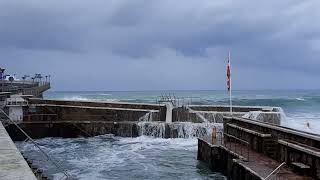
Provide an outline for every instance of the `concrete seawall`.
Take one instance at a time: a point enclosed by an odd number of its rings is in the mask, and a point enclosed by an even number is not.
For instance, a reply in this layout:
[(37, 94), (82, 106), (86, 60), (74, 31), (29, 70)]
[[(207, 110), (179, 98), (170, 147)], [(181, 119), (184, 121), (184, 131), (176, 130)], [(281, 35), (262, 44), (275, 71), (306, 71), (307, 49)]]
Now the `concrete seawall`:
[[(48, 137), (53, 137), (74, 138), (82, 136), (85, 137), (91, 137), (99, 135), (110, 134), (114, 134), (115, 136), (128, 137), (135, 137), (139, 136), (139, 128), (137, 124), (133, 122), (117, 122), (119, 123), (100, 121), (56, 121), (52, 122), (48, 121), (43, 121), (41, 122), (30, 122), (20, 123), (19, 126), (28, 134), (33, 138), (36, 139)], [(25, 137), (18, 129), (13, 126), (15, 125), (9, 125), (7, 128), (8, 132), (14, 141), (24, 141)]]
[[(30, 107), (36, 108), (33, 110), (40, 114), (56, 114), (60, 117), (56, 118), (60, 120), (63, 115), (63, 120), (71, 120), (67, 119), (67, 115), (70, 118), (74, 117), (76, 121), (82, 115), (81, 119), (90, 120), (103, 120), (103, 118), (93, 118), (93, 116), (105, 114), (105, 119), (109, 119), (109, 121), (138, 121), (140, 117), (149, 112), (153, 112), (153, 121), (165, 121), (166, 117), (166, 105), (158, 104), (127, 103), (123, 102), (114, 102), (110, 103), (106, 102), (99, 102), (77, 101), (71, 101), (42, 99), (38, 99), (29, 99), (29, 103)], [(91, 118), (87, 119), (83, 116), (90, 116), (91, 114)], [(26, 109), (25, 111), (27, 112), (30, 110)]]
[[(318, 135), (296, 130), (279, 126), (275, 126), (270, 124), (253, 121), (247, 119), (239, 118), (225, 118), (224, 126), (226, 132), (233, 136), (238, 137), (241, 135), (241, 139), (250, 142), (251, 149), (252, 149), (279, 162), (285, 162), (289, 166), (294, 169), (301, 174), (318, 179), (320, 179), (320, 136)], [(262, 137), (261, 134), (269, 135), (269, 137)], [(249, 133), (248, 129), (253, 132)]]
[(230, 179), (264, 179), (268, 177), (284, 179), (320, 179), (320, 136), (318, 135), (283, 127), (268, 123), (261, 122), (243, 118), (233, 117), (224, 117), (223, 132), (218, 133), (209, 139), (199, 139), (198, 146), (198, 159), (207, 162), (211, 168), (224, 174)]
[[(193, 108), (185, 107), (172, 107), (165, 104), (151, 104), (137, 103), (115, 102), (99, 102), (77, 101), (53, 100), (47, 99), (29, 98), (28, 105), (23, 107), (23, 121), (19, 124), (25, 130), (34, 138), (51, 137), (67, 137), (92, 136), (106, 134), (113, 134), (118, 136), (131, 137), (135, 137), (141, 135), (148, 135), (166, 138), (187, 137), (194, 136), (199, 137), (198, 135), (202, 136), (211, 132), (213, 126), (220, 126), (223, 121), (223, 116), (230, 114), (225, 106), (189, 106)], [(273, 108), (259, 107), (234, 107), (241, 112), (234, 112), (233, 115), (242, 115), (251, 110), (272, 111)], [(23, 136), (12, 126), (8, 126), (8, 130), (11, 136), (16, 140), (22, 140)]]
[(248, 180), (246, 179), (255, 180), (263, 180), (265, 179), (252, 171), (244, 169), (246, 168), (236, 159), (244, 159), (243, 157), (238, 155), (219, 145), (212, 145), (206, 141), (202, 139), (198, 139), (198, 155), (197, 159), (206, 162), (210, 167), (212, 169), (215, 171), (220, 172), (226, 175), (228, 179), (235, 180)]
[[(16, 120), (21, 128), (33, 138), (56, 137), (61, 137), (72, 138), (81, 136), (88, 137), (106, 134), (114, 134), (115, 136), (130, 137), (136, 137), (142, 135), (166, 138), (173, 138), (204, 137), (219, 129), (224, 124), (226, 138), (224, 140), (227, 145), (237, 148), (233, 150), (221, 144), (213, 145), (201, 139), (199, 141), (198, 159), (208, 162), (214, 170), (222, 172), (227, 175), (230, 179), (262, 179), (267, 176), (270, 172), (280, 164), (279, 161), (285, 161), (291, 163), (290, 159), (294, 154), (295, 160), (291, 162), (295, 162), (303, 163), (312, 170), (304, 172), (309, 176), (318, 177), (319, 154), (313, 150), (319, 146), (318, 137), (302, 133), (289, 133), (289, 129), (284, 130), (277, 126), (247, 119), (239, 118), (250, 111), (257, 111), (257, 113), (278, 113), (277, 108), (267, 107), (234, 107), (233, 118), (224, 118), (229, 115), (228, 106), (194, 106), (172, 107), (165, 104), (146, 104), (138, 103), (70, 101), (31, 98), (26, 105), (20, 107), (23, 109), (23, 120)], [(248, 144), (244, 149), (251, 152), (250, 158), (260, 157), (261, 163), (258, 168), (254, 166), (255, 160), (248, 161), (243, 157), (242, 150), (242, 144), (236, 144), (233, 138), (240, 139)], [(20, 141), (25, 139), (25, 135), (20, 132), (13, 124), (9, 124), (6, 128), (12, 139)], [(286, 176), (301, 179), (301, 176), (297, 176), (286, 169), (280, 172)], [(304, 146), (312, 146), (302, 155), (303, 160), (300, 160), (298, 155)], [(295, 144), (290, 141), (295, 141), (304, 145), (299, 144)], [(241, 153), (236, 151), (238, 147), (241, 149)], [(315, 161), (309, 159), (315, 157)], [(286, 152), (290, 151), (289, 156)], [(269, 162), (273, 163), (270, 167)], [(276, 154), (276, 151), (282, 154)], [(6, 110), (10, 109), (9, 105)]]
[(31, 95), (31, 96), (40, 98), (44, 95), (41, 94), (49, 89), (50, 89), (50, 83), (48, 82), (44, 82), (38, 83), (40, 82), (19, 81), (15, 81), (11, 83), (12, 82), (5, 81), (3, 85), (5, 86), (1, 87), (3, 86), (0, 87), (0, 92), (10, 92), (10, 94), (18, 94), (20, 93), (24, 95)]
[(16, 147), (14, 143), (11, 139), (6, 130), (3, 126), (1, 122), (0, 123), (0, 179), (3, 180), (36, 180), (36, 178), (32, 171), (17, 148)]

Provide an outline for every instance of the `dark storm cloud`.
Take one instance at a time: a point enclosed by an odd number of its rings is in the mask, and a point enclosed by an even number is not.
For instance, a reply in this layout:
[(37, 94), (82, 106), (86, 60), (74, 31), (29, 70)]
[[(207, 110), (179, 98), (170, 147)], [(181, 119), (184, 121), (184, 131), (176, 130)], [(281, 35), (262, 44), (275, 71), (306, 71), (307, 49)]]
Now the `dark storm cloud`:
[[(295, 1), (291, 0), (260, 2), (250, 1), (213, 1), (209, 0), (195, 1), (176, 1), (164, 0), (160, 1), (140, 0), (131, 1), (127, 0), (91, 1), (46, 1), (34, 0), (26, 2), (15, 0), (2, 0), (0, 4), (0, 57), (4, 65), (13, 71), (20, 71), (28, 73), (35, 71), (41, 71), (55, 74), (56, 89), (87, 89), (81, 85), (81, 80), (90, 80), (90, 89), (222, 89), (225, 85), (225, 61), (228, 51), (231, 50), (235, 77), (235, 86), (242, 89), (263, 88), (320, 88), (312, 83), (319, 77), (320, 58), (320, 24), (316, 22), (320, 17), (317, 10), (320, 5), (318, 0), (302, 1)], [(102, 84), (97, 81), (107, 82)]]

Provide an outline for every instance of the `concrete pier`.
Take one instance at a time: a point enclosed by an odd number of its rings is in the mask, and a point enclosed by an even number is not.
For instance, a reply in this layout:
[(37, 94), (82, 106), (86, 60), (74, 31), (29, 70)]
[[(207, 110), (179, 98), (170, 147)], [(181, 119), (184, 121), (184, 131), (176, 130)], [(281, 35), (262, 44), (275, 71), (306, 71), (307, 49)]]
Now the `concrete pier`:
[[(266, 156), (263, 156), (247, 147), (236, 143), (229, 142), (224, 144), (216, 143), (213, 144), (207, 140), (199, 139), (198, 146), (198, 159), (207, 162), (212, 169), (216, 171), (221, 172), (226, 175), (228, 179), (235, 180), (244, 180), (248, 179), (259, 180), (263, 180), (274, 170), (282, 164), (273, 159)], [(298, 180), (311, 180), (312, 178), (295, 174), (291, 169), (286, 166), (279, 169), (277, 173), (272, 175), (272, 179), (278, 179), (289, 180), (293, 179)]]
[[(288, 157), (285, 152), (290, 151), (301, 150), (306, 144), (300, 144), (290, 141), (289, 134), (287, 139), (281, 138), (281, 141), (271, 138), (281, 133), (272, 129), (270, 133), (265, 132), (265, 127), (260, 126), (262, 121), (248, 124), (251, 120), (242, 120), (242, 118), (238, 118), (251, 111), (259, 111), (260, 114), (278, 113), (275, 108), (269, 107), (253, 107), (235, 106), (233, 116), (237, 115), (232, 120), (223, 117), (230, 115), (226, 106), (191, 106), (173, 107), (172, 104), (150, 104), (118, 102), (102, 102), (70, 101), (43, 99), (25, 97), (28, 102), (27, 106), (22, 106), (23, 114), (22, 121), (19, 121), (19, 126), (28, 134), (33, 138), (56, 137), (66, 137), (70, 138), (82, 136), (88, 137), (105, 134), (114, 134), (115, 136), (130, 137), (136, 137), (142, 135), (167, 138), (188, 137), (203, 137), (208, 135), (218, 123), (220, 127), (224, 122), (226, 140), (225, 145), (230, 145), (236, 148), (233, 150), (225, 146), (209, 144), (209, 141), (199, 141), (199, 150), (198, 159), (210, 162), (218, 162), (218, 166), (226, 171), (229, 177), (237, 178), (239, 174), (246, 179), (261, 179), (282, 163), (277, 160), (287, 161)], [(311, 147), (303, 158), (303, 160), (297, 159), (292, 162), (297, 168), (310, 177), (319, 177), (317, 167), (319, 164), (318, 158), (315, 162), (309, 162), (308, 159), (319, 155)], [(25, 139), (25, 135), (18, 130), (15, 125), (9, 123), (7, 127), (6, 136), (10, 135), (12, 139), (20, 141)], [(305, 179), (304, 176), (300, 176), (287, 169), (282, 169), (280, 174), (288, 178)], [(233, 139), (241, 139), (252, 146), (246, 147), (242, 144), (235, 143)], [(251, 151), (249, 158), (254, 161), (247, 161), (243, 154), (244, 150)], [(275, 143), (283, 156), (275, 157)], [(274, 127), (275, 123), (268, 120), (267, 126)], [(10, 106), (4, 108), (5, 112), (10, 112)], [(261, 162), (259, 166), (254, 163), (257, 161)], [(235, 172), (230, 176), (231, 170)], [(1, 161), (6, 157), (0, 157)], [(5, 162), (1, 164), (9, 164)]]
[(270, 175), (274, 178), (287, 179), (320, 179), (320, 136), (292, 129), (243, 118), (231, 117), (224, 117), (224, 131), (205, 139), (199, 139), (198, 146), (198, 159), (207, 162), (211, 168), (224, 174), (230, 179), (264, 179)]
[(36, 178), (32, 171), (23, 157), (11, 139), (1, 122), (0, 123), (0, 179), (3, 180), (36, 180)]
[(41, 82), (23, 81), (16, 81), (12, 82), (1, 80), (0, 79), (0, 84), (1, 84), (0, 88), (0, 92), (8, 92), (11, 94), (16, 94), (31, 95), (34, 97), (42, 97), (43, 92), (48, 91), (46, 90), (50, 89), (50, 83), (48, 82)]

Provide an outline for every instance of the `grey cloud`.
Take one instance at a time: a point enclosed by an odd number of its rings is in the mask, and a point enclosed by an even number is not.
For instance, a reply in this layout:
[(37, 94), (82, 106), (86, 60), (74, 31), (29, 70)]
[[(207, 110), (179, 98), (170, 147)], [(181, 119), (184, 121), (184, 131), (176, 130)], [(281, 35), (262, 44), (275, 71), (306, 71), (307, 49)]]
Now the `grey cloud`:
[[(5, 0), (0, 2), (0, 39), (1, 59), (6, 59), (3, 64), (14, 70), (25, 71), (25, 67), (35, 71), (42, 70), (57, 74), (57, 89), (70, 89), (81, 86), (75, 80), (70, 84), (71, 79), (79, 77), (86, 80), (91, 78), (82, 75), (82, 69), (86, 69), (95, 79), (109, 81), (108, 85), (91, 82), (94, 88), (127, 89), (148, 89), (149, 87), (163, 89), (196, 89), (225, 88), (225, 61), (227, 53), (231, 49), (234, 68), (238, 73), (239, 88), (252, 88), (275, 84), (277, 88), (294, 88), (292, 77), (297, 76), (303, 87), (296, 88), (315, 88), (311, 82), (315, 77), (319, 77), (320, 57), (320, 24), (315, 21), (320, 18), (316, 7), (320, 7), (320, 2), (316, 0), (304, 1), (295, 1), (291, 0), (259, 2), (226, 0), (222, 1), (171, 1), (167, 0), (159, 1), (140, 0), (134, 1), (125, 0), (95, 1), (45, 1), (35, 0), (27, 2), (22, 2), (15, 0)], [(273, 74), (282, 76), (286, 79), (261, 83), (259, 80)], [(71, 69), (67, 71), (62, 70), (60, 66)], [(250, 73), (257, 74), (255, 79)], [(285, 81), (291, 84), (280, 84)], [(22, 61), (25, 66), (19, 65)]]

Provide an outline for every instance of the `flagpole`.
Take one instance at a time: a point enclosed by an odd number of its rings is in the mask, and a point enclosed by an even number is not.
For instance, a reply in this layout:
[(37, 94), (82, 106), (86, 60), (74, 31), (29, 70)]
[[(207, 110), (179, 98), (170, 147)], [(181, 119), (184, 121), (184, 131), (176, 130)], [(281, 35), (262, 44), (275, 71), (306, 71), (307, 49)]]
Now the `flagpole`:
[[(233, 113), (232, 106), (232, 78), (230, 74), (230, 84), (229, 97), (230, 105), (230, 109), (231, 117)], [(231, 70), (231, 55), (229, 50), (229, 57), (228, 57), (230, 65), (230, 72)]]

